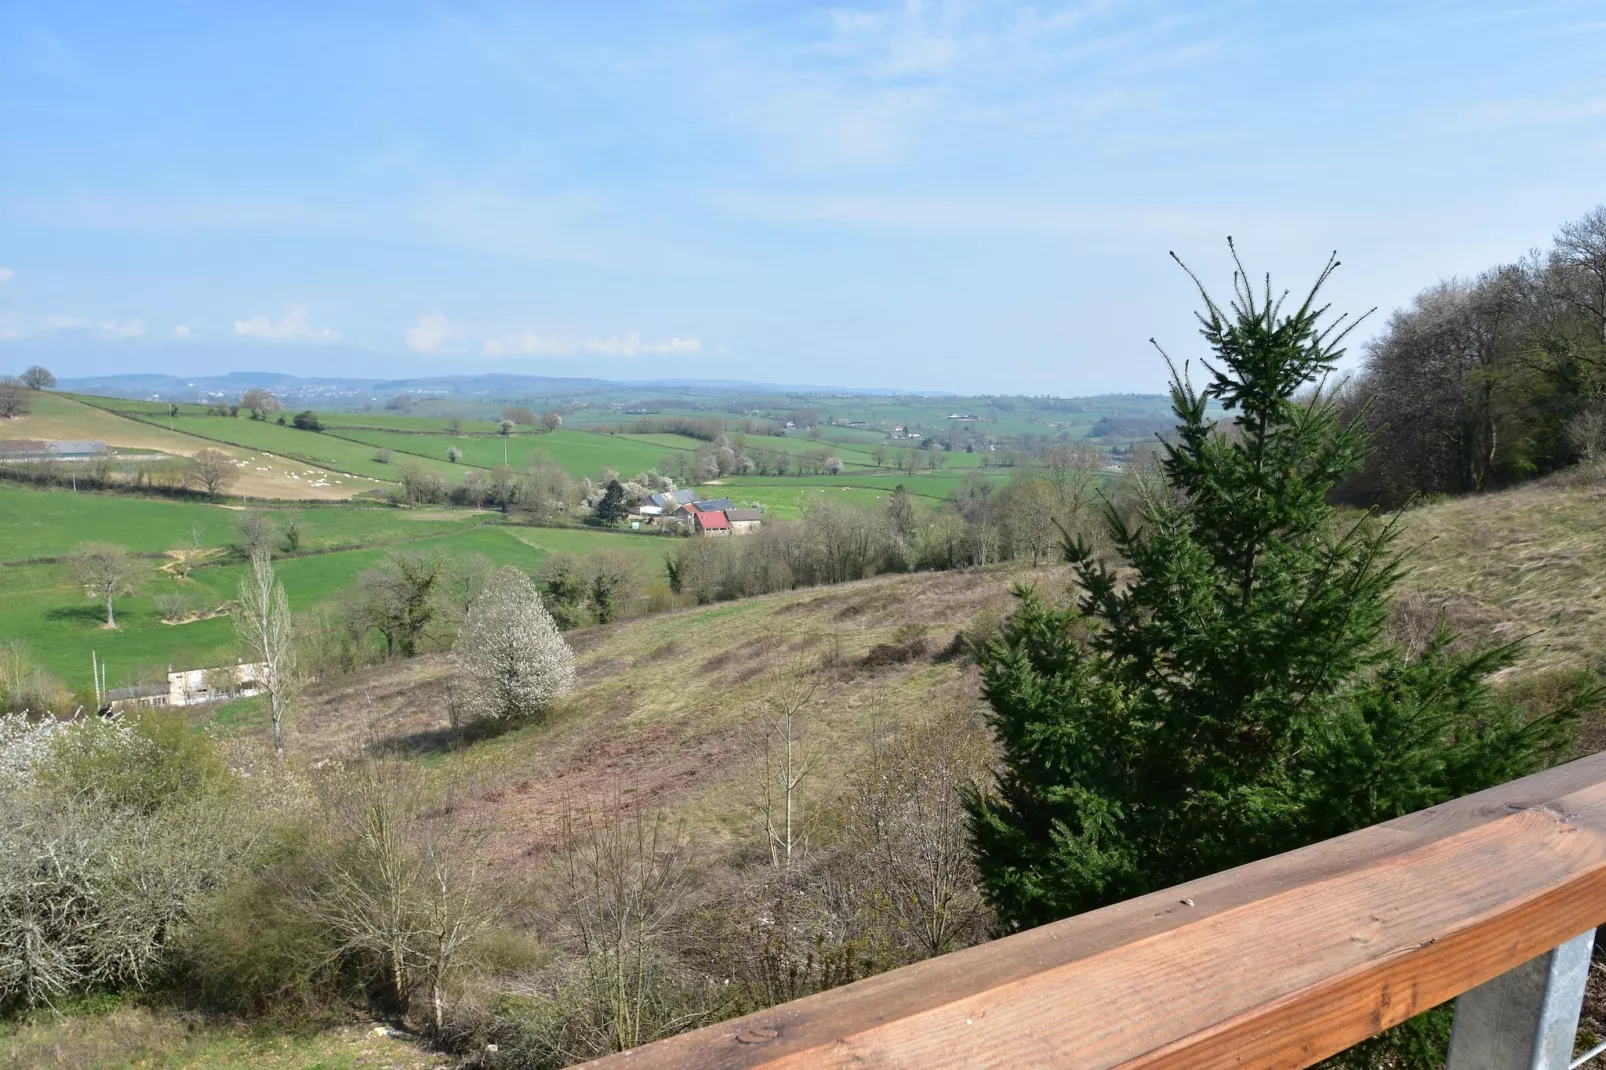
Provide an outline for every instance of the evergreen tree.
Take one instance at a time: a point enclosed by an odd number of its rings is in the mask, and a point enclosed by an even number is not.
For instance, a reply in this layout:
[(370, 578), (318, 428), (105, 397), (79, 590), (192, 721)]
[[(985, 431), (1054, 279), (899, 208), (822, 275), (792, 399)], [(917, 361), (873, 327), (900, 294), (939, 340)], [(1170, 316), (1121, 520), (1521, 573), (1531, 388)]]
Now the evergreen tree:
[[(1037, 925), (1343, 833), (1531, 772), (1553, 755), (1573, 717), (1597, 693), (1583, 690), (1558, 712), (1532, 719), (1490, 690), (1485, 680), (1516, 657), (1510, 646), (1464, 656), (1451, 651), (1448, 633), (1412, 659), (1384, 639), (1389, 594), (1403, 573), (1392, 521), (1340, 519), (1325, 501), (1329, 491), (1362, 461), (1364, 444), (1356, 423), (1344, 423), (1323, 387), (1348, 329), (1316, 300), (1337, 262), (1331, 260), (1302, 304), (1290, 312), (1269, 288), (1259, 295), (1239, 264), (1232, 305), (1219, 307), (1203, 288), (1202, 333), (1214, 355), (1202, 390), (1172, 364), (1176, 427), (1136, 521), (1105, 510), (1113, 547), (1131, 568), (1120, 578), (1078, 538), (1064, 546), (1082, 591), (1073, 604), (1050, 604), (1028, 589), (1020, 589), (1018, 610), (983, 659), (984, 690), (1004, 760), (995, 795), (970, 800), (972, 832), (988, 894), (1007, 929)], [(1213, 401), (1228, 415), (1219, 423), (1210, 416)]]
[(609, 481), (602, 497), (595, 508), (595, 515), (598, 522), (606, 526), (612, 526), (624, 518), (628, 512), (623, 487), (615, 477)]

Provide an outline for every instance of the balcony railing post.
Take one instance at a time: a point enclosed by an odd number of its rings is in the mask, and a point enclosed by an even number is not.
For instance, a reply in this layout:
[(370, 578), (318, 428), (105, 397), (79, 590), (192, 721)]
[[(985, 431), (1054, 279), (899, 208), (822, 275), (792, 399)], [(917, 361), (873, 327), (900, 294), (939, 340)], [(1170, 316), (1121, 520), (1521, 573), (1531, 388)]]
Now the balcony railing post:
[(1568, 1070), (1587, 981), (1594, 938), (1593, 929), (1463, 994), (1457, 999), (1446, 1070)]

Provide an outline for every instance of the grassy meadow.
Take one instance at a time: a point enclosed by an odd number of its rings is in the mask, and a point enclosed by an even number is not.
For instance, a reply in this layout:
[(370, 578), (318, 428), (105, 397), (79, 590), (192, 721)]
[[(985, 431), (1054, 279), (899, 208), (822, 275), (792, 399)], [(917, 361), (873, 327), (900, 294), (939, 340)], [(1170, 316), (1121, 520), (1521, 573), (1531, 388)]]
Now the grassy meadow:
[[(0, 513), (9, 517), (0, 534), (0, 642), (19, 641), (74, 688), (90, 687), (90, 652), (109, 664), (108, 681), (113, 687), (134, 683), (173, 666), (196, 667), (229, 661), (236, 653), (232, 626), (226, 614), (174, 625), (162, 621), (155, 602), (161, 594), (185, 594), (200, 608), (218, 609), (234, 597), (246, 564), (232, 547), (240, 506), (0, 486)], [(275, 563), (293, 608), (301, 612), (341, 596), (362, 570), (373, 567), (388, 549), (435, 550), (449, 556), (480, 552), (496, 564), (535, 569), (549, 552), (565, 552), (583, 556), (603, 547), (629, 552), (647, 569), (659, 569), (666, 542), (661, 536), (578, 528), (536, 528), (504, 523), (499, 514), (465, 510), (326, 506), (264, 509), (280, 529), (293, 512), (303, 529), (300, 549)], [(190, 547), (196, 537), (211, 553), (183, 580), (163, 567), (171, 562), (164, 555), (141, 558), (136, 594), (116, 601), (117, 630), (104, 629), (102, 604), (85, 596), (69, 563), (34, 560), (65, 557), (82, 541), (109, 541), (138, 554), (157, 555), (177, 547)]]

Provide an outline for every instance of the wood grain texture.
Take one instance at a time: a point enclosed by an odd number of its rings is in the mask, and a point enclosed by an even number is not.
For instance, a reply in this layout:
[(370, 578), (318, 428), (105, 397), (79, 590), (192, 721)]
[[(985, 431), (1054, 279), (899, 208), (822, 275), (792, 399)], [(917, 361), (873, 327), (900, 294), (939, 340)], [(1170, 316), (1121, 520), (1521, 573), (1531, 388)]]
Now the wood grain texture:
[(1351, 834), (588, 1064), (598, 1070), (681, 1068), (917, 1068), (1305, 1067), (1458, 994), (1606, 920), (1606, 753)]

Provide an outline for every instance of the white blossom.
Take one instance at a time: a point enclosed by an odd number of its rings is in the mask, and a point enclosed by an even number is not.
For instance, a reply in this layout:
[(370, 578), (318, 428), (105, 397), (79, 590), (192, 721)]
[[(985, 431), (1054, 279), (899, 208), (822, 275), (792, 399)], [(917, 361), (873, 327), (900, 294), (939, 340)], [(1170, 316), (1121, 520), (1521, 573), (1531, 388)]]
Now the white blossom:
[(454, 653), (463, 686), (458, 706), (477, 716), (512, 717), (542, 712), (574, 687), (574, 656), (527, 574), (510, 565), (497, 572), (470, 611)]

